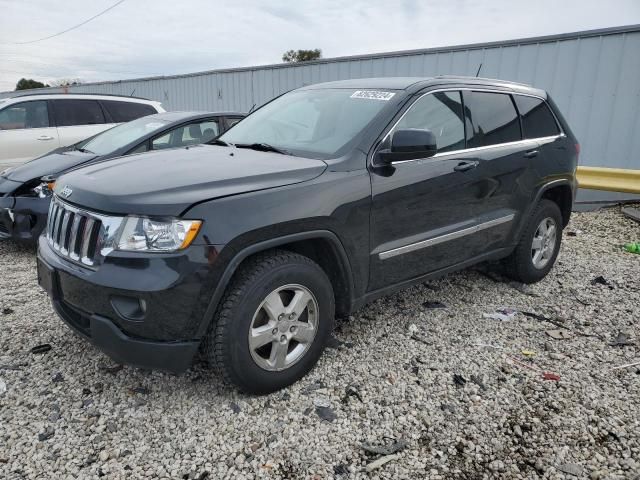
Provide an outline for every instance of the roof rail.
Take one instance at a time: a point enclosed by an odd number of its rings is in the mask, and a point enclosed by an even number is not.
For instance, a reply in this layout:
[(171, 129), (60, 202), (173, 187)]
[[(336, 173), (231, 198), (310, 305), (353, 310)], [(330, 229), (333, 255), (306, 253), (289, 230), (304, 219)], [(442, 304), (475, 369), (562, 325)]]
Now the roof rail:
[(56, 95), (85, 95), (102, 96), (124, 98), (129, 98), (150, 101), (155, 101), (148, 98), (143, 97), (120, 95), (115, 94), (99, 93), (77, 92), (43, 92), (29, 93), (28, 94), (29, 90), (20, 91), (17, 95), (13, 95), (9, 97), (5, 97), (4, 100), (26, 96), (33, 96)]

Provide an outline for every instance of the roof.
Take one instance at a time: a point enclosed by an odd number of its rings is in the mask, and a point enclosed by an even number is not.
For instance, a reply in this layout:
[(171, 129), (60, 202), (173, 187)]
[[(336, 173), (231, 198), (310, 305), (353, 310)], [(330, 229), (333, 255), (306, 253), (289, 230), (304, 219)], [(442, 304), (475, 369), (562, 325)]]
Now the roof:
[(154, 114), (153, 117), (172, 122), (186, 120), (203, 118), (217, 116), (239, 116), (243, 117), (247, 114), (236, 112), (214, 112), (192, 111), (174, 111), (170, 112), (166, 112)]
[(484, 86), (490, 86), (508, 88), (515, 91), (526, 92), (530, 92), (544, 96), (545, 92), (525, 84), (498, 79), (443, 75), (445, 76), (427, 77), (385, 77), (353, 79), (320, 83), (302, 87), (302, 89), (349, 88), (368, 89), (403, 90), (416, 90), (433, 85), (454, 84), (458, 85), (460, 84)]
[(144, 98), (138, 97), (125, 96), (108, 94), (78, 93), (66, 93), (44, 92), (28, 93), (28, 90), (23, 93), (16, 92), (18, 93), (10, 97), (6, 97), (1, 100), (6, 101), (14, 100), (18, 99), (23, 100), (34, 97), (43, 100), (64, 98), (67, 99), (88, 99), (86, 98), (105, 100), (121, 100), (136, 103), (143, 103), (147, 104), (151, 103), (158, 104), (161, 102)]

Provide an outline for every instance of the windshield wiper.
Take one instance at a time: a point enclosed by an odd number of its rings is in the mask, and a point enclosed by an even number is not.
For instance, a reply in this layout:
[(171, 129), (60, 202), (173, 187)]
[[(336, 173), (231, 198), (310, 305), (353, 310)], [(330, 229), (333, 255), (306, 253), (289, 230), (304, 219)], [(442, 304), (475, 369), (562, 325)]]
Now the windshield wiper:
[(85, 149), (81, 147), (76, 146), (78, 145), (73, 145), (72, 148), (72, 150), (79, 151), (83, 153), (87, 153), (92, 154), (95, 152), (91, 152), (90, 150)]
[(258, 143), (244, 144), (234, 144), (238, 148), (245, 148), (260, 151), (269, 152), (273, 152), (285, 155), (293, 155), (286, 150), (279, 148), (273, 146), (267, 143), (257, 142)]
[(233, 143), (227, 142), (223, 140), (219, 139), (215, 139), (207, 143), (207, 144), (212, 145), (220, 145), (230, 147), (235, 147), (235, 145)]

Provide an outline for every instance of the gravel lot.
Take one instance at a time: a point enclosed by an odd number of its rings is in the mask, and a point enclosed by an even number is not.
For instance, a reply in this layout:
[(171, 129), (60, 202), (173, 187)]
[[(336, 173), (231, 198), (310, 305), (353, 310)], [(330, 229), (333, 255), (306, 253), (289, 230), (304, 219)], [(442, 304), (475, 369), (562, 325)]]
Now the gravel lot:
[[(413, 288), (365, 307), (337, 327), (335, 343), (308, 377), (287, 390), (263, 397), (245, 397), (224, 384), (201, 364), (181, 376), (117, 366), (96, 349), (72, 335), (53, 312), (44, 293), (37, 286), (33, 251), (0, 241), (0, 478), (256, 478), (627, 478), (640, 476), (640, 367), (612, 368), (640, 361), (640, 256), (621, 251), (620, 243), (640, 240), (640, 225), (622, 216), (617, 208), (594, 213), (575, 214), (566, 232), (559, 262), (546, 280), (529, 288), (501, 281), (496, 270), (482, 267)], [(362, 443), (390, 447), (396, 440), (398, 450), (382, 467), (366, 472), (381, 455), (365, 452)], [(505, 320), (482, 317), (504, 307), (535, 313), (554, 323), (520, 314)], [(566, 328), (570, 338), (556, 340), (545, 331)], [(50, 343), (52, 350), (34, 355), (31, 348)], [(559, 375), (559, 381), (543, 379), (543, 371)], [(441, 302), (447, 308), (431, 308), (428, 302)], [(600, 275), (607, 284), (591, 283)]]

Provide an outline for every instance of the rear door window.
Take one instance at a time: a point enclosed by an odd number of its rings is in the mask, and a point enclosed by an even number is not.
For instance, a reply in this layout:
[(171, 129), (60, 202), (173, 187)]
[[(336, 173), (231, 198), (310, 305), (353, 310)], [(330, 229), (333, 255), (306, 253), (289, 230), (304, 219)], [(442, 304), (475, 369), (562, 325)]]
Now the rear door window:
[(467, 121), (467, 148), (473, 148), (501, 144), (521, 140), (520, 123), (514, 104), (509, 94), (476, 91), (470, 92), (464, 91), (465, 114)]
[(37, 128), (45, 128), (49, 127), (49, 121), (48, 110), (46, 100), (23, 102), (12, 105), (0, 111), (0, 130), (28, 129)]
[(402, 129), (428, 129), (436, 136), (437, 152), (443, 152), (464, 149), (465, 145), (462, 102), (460, 91), (448, 91), (428, 94), (421, 97), (410, 107), (394, 129), (394, 131)]
[(157, 111), (150, 105), (146, 104), (120, 101), (107, 100), (103, 100), (102, 103), (108, 112), (114, 122), (119, 123), (127, 122), (145, 116), (157, 113)]
[(521, 117), (523, 134), (526, 139), (545, 137), (558, 135), (560, 132), (554, 116), (545, 101), (540, 98), (520, 95), (515, 95), (514, 99)]
[(56, 122), (58, 127), (87, 125), (101, 124), (105, 124), (105, 118), (100, 104), (95, 100), (71, 99), (66, 99), (62, 100), (53, 100), (54, 110)]

